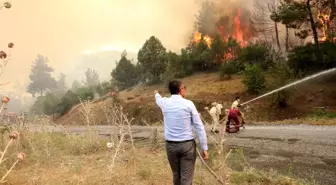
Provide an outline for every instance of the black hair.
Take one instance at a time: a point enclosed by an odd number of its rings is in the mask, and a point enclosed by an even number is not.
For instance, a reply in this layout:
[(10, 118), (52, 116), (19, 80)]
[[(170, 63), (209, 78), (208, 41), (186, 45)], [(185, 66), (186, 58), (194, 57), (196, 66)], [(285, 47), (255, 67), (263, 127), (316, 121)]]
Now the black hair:
[(180, 92), (180, 88), (182, 84), (182, 82), (177, 80), (174, 80), (170, 81), (168, 86), (169, 90), (172, 95), (175, 94), (179, 94)]
[(238, 96), (236, 96), (235, 99), (236, 100), (240, 99), (240, 97)]

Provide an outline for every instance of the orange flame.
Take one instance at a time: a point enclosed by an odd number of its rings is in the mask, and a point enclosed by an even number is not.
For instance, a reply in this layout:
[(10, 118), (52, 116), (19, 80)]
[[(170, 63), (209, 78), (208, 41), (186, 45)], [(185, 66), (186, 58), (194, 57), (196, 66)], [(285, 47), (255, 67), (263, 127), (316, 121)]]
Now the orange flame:
[[(231, 31), (225, 31), (223, 25), (218, 25), (218, 32), (221, 36), (222, 40), (228, 41), (230, 37), (236, 40), (240, 46), (241, 47), (246, 47), (248, 44), (247, 38), (249, 37), (248, 33), (248, 29), (242, 29), (241, 18), (241, 14), (240, 9), (237, 9), (237, 13), (234, 17), (234, 31), (233, 29), (231, 33), (228, 33)], [(207, 45), (210, 49), (213, 41), (213, 38), (209, 35), (204, 35), (200, 32), (196, 31), (193, 36), (193, 41), (194, 43), (198, 43), (202, 41), (203, 40)], [(234, 51), (229, 49), (224, 55), (224, 59), (225, 61), (230, 60), (235, 58), (235, 53)]]
[(208, 35), (207, 34), (204, 38), (204, 40), (209, 48), (210, 48), (213, 41), (213, 39)]
[(244, 40), (243, 33), (241, 28), (240, 15), (240, 11), (238, 8), (238, 12), (236, 16), (235, 17), (235, 31), (233, 35), (232, 36), (242, 47), (246, 47), (247, 45), (247, 41)]
[(199, 43), (201, 40), (205, 41), (205, 42), (210, 49), (213, 40), (214, 39), (209, 36), (210, 35), (205, 35), (202, 39), (202, 33), (201, 33), (197, 31), (194, 33), (194, 37), (193, 40), (195, 43)]
[(202, 33), (201, 33), (197, 31), (194, 33), (194, 42), (199, 43), (201, 41), (202, 37)]

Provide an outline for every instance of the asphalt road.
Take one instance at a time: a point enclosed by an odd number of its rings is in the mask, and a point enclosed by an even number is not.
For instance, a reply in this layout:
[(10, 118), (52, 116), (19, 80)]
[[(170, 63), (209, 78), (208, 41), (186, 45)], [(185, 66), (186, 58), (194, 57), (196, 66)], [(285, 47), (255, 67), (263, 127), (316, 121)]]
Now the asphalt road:
[[(259, 169), (267, 170), (271, 168), (287, 175), (292, 175), (309, 180), (310, 182), (314, 181), (319, 184), (327, 185), (336, 184), (336, 126), (327, 126), (289, 125), (278, 126), (248, 126), (239, 133), (225, 135), (225, 146), (228, 148), (243, 148), (245, 157), (250, 164)], [(132, 129), (133, 138), (136, 140), (145, 140), (151, 137), (154, 128), (158, 129), (160, 136), (163, 136), (163, 127), (153, 127), (133, 126)], [(112, 126), (96, 126), (94, 129), (101, 135), (107, 136), (116, 133), (116, 128)], [(69, 133), (80, 134), (86, 132), (88, 127), (69, 126), (64, 127)], [(49, 126), (45, 128), (50, 131), (64, 132), (64, 128), (57, 126)], [(208, 140), (211, 144), (210, 136), (216, 136), (208, 131)], [(31, 126), (30, 128), (37, 131), (40, 130), (38, 126)]]

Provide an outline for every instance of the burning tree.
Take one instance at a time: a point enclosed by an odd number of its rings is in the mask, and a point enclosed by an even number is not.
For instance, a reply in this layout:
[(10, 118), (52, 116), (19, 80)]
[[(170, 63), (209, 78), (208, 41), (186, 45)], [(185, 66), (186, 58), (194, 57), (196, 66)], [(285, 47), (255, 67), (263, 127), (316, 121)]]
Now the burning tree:
[(207, 49), (212, 49), (212, 54), (216, 59), (216, 63), (220, 63), (224, 61), (230, 60), (234, 58), (236, 54), (239, 47), (246, 47), (249, 41), (256, 36), (256, 32), (254, 30), (252, 25), (249, 20), (251, 13), (247, 8), (242, 7), (239, 2), (226, 1), (225, 8), (219, 4), (215, 4), (214, 2), (206, 1), (202, 5), (202, 7), (198, 15), (190, 45), (193, 46), (203, 43), (209, 48)]

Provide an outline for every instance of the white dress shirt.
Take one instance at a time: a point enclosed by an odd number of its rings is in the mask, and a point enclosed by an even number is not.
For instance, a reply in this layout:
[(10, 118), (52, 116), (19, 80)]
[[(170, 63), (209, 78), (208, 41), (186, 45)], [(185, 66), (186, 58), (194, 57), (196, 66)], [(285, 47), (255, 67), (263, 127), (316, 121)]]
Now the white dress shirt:
[(199, 114), (193, 102), (184, 98), (179, 95), (173, 95), (167, 99), (166, 97), (162, 98), (160, 94), (156, 92), (155, 96), (156, 104), (161, 108), (164, 118), (164, 127), (165, 139), (171, 141), (179, 141), (190, 140), (194, 139), (194, 132), (193, 128), (196, 130), (202, 150), (208, 150), (207, 142), (207, 138), (204, 126), (202, 122)]

